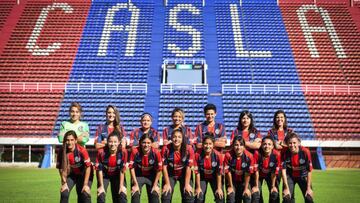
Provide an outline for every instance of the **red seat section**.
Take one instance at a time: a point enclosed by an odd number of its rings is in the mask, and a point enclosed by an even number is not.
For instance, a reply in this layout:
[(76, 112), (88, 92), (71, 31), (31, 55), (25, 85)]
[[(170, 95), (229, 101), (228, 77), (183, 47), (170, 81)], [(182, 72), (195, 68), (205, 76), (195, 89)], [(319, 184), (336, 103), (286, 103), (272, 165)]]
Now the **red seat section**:
[[(342, 4), (334, 6), (342, 9), (342, 14), (335, 9), (329, 9), (334, 7), (330, 5), (320, 5), (316, 6), (312, 4), (306, 5), (296, 5), (290, 4), (288, 5), (281, 5), (281, 10), (293, 51), (295, 61), (302, 83), (307, 84), (352, 84), (356, 83), (355, 78), (349, 76), (343, 67), (342, 61), (354, 60), (357, 58), (352, 54), (353, 44), (347, 43), (357, 37), (358, 33), (351, 19), (345, 17), (348, 13)], [(352, 25), (347, 27), (348, 33), (342, 32), (344, 25), (342, 24)]]
[(306, 98), (313, 123), (316, 135), (318, 139), (344, 139), (348, 140), (360, 138), (360, 91), (358, 92), (350, 93), (346, 92), (340, 93), (313, 93), (309, 92), (305, 93)]
[(50, 137), (54, 126), (63, 95), (63, 90), (54, 90), (50, 91), (50, 89), (46, 90), (26, 89), (25, 91), (22, 89), (5, 89), (2, 84), (0, 94), (0, 101), (1, 105), (0, 112), (0, 137), (10, 137), (14, 136), (19, 137), (27, 137), (32, 136), (36, 137), (41, 136)]
[(1, 0), (0, 3), (0, 31), (2, 30), (7, 18), (11, 11), (15, 3), (15, 1), (7, 0)]
[(35, 0), (31, 1), (27, 1), (25, 8), (14, 30), (0, 57), (0, 81), (5, 82), (66, 82), (69, 76), (76, 53), (91, 2), (89, 1), (65, 0), (60, 2), (56, 2), (49, 0)]
[(10, 39), (7, 42), (0, 57), (0, 77), (1, 85), (0, 100), (1, 104), (0, 113), (0, 136), (15, 136), (19, 137), (38, 136), (51, 136), (52, 132), (63, 96), (64, 85), (52, 85), (47, 82), (59, 82), (63, 84), (67, 82), (77, 50), (91, 1), (64, 0), (60, 2), (48, 0), (28, 0), (15, 27), (11, 33)]
[[(281, 4), (281, 10), (293, 51), (295, 61), (302, 84), (318, 84), (323, 87), (326, 91), (319, 92), (305, 91), (305, 95), (317, 139), (360, 139), (360, 93), (359, 89), (360, 79), (360, 35), (350, 15), (347, 5), (341, 2), (336, 4), (328, 2), (322, 1), (316, 5), (310, 4)], [(332, 91), (331, 87), (337, 87), (338, 91)]]
[(342, 70), (349, 85), (359, 85), (360, 83), (360, 34), (357, 29), (356, 25), (353, 20), (348, 9), (345, 4), (339, 5), (330, 5), (326, 4), (321, 6), (326, 9), (329, 13), (334, 14), (330, 17), (332, 17), (333, 21), (339, 23), (336, 23), (336, 31), (341, 38), (341, 41), (345, 49), (346, 58), (340, 58), (338, 59), (340, 67)]

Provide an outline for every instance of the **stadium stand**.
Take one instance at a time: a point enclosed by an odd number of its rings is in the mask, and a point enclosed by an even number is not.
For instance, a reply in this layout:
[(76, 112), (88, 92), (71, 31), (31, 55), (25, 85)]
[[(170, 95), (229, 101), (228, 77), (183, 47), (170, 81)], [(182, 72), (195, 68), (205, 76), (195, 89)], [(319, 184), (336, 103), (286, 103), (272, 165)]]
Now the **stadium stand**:
[(28, 1), (24, 10), (14, 30), (0, 57), (0, 76), (1, 82), (66, 82), (69, 77), (69, 73), (72, 67), (73, 59), (77, 51), (77, 46), (86, 17), (88, 7), (86, 2), (73, 1), (69, 0), (64, 3), (54, 3), (51, 1)]
[[(284, 109), (289, 118), (289, 126), (301, 134), (305, 145), (315, 148), (329, 147), (325, 152), (325, 158), (329, 166), (357, 166), (348, 163), (338, 164), (338, 157), (351, 151), (348, 147), (359, 149), (360, 127), (360, 31), (360, 14), (358, 4), (353, 7), (346, 0), (317, 0), (315, 5), (312, 0), (195, 0), (168, 0), (160, 3), (156, 0), (98, 0), (90, 1), (64, 0), (60, 2), (51, 0), (25, 0), (20, 2), (22, 7), (9, 0), (0, 0), (0, 26), (2, 40), (0, 44), (0, 144), (53, 144), (61, 121), (68, 119), (68, 106), (73, 101), (81, 102), (84, 109), (84, 120), (90, 124), (92, 139), (98, 124), (104, 121), (105, 107), (111, 103), (119, 107), (122, 123), (128, 132), (139, 125), (139, 116), (143, 111), (160, 112), (153, 115), (160, 131), (171, 122), (171, 110), (176, 106), (183, 108), (186, 114), (186, 124), (194, 128), (203, 118), (202, 107), (209, 101), (219, 106), (219, 118), (223, 119), (228, 134), (236, 125), (240, 111), (247, 109), (254, 114), (257, 126), (263, 134), (271, 127), (273, 113), (278, 109)], [(190, 58), (206, 59), (209, 73), (205, 91), (179, 90), (163, 91), (161, 82), (161, 63), (166, 59), (181, 60)], [(219, 69), (219, 80), (214, 81)], [(161, 17), (161, 27), (157, 25)], [(5, 24), (8, 29), (4, 35)], [(329, 150), (337, 151), (332, 155)], [(339, 151), (333, 150), (342, 147)]]
[(1, 104), (0, 115), (1, 113), (0, 122), (0, 132), (1, 136), (21, 138), (32, 137), (48, 137), (52, 134), (53, 126), (57, 116), (57, 112), (59, 108), (61, 99), (63, 95), (62, 91), (30, 91), (16, 90), (14, 91), (0, 92), (0, 100)]
[(314, 126), (317, 138), (320, 139), (337, 140), (335, 139), (355, 140), (359, 140), (360, 125), (359, 127), (360, 113), (359, 92), (354, 93), (342, 92), (338, 93), (328, 92), (322, 93), (318, 93), (308, 92), (310, 93), (305, 93), (309, 109)]
[(98, 125), (105, 122), (105, 110), (107, 105), (111, 104), (117, 106), (120, 112), (121, 123), (129, 134), (134, 128), (139, 126), (139, 116), (143, 113), (145, 100), (146, 88), (146, 84), (140, 85), (135, 83), (134, 87), (129, 84), (115, 84), (111, 83), (102, 85), (94, 84), (93, 88), (84, 85), (84, 86), (77, 89), (77, 85), (68, 84), (68, 89), (65, 93), (53, 132), (53, 136), (56, 136), (59, 131), (60, 124), (61, 122), (69, 119), (69, 107), (71, 103), (75, 101), (81, 103), (83, 110), (83, 120), (89, 124), (90, 130), (90, 137), (95, 137), (95, 133)]
[(267, 9), (262, 9), (264, 5), (260, 4), (245, 4), (241, 6), (237, 3), (226, 4), (218, 3), (216, 7), (217, 30), (218, 38), (219, 60), (221, 72), (221, 80), (223, 84), (230, 83), (234, 84), (239, 83), (282, 84), (286, 84), (291, 83), (298, 84), (299, 80), (297, 74), (287, 36), (278, 6), (274, 3), (270, 4), (265, 4)]
[[(284, 19), (288, 32), (294, 55), (295, 61), (302, 83), (309, 84), (315, 84), (358, 85), (359, 81), (358, 72), (354, 66), (358, 66), (359, 55), (355, 53), (354, 47), (359, 47), (359, 35), (353, 22), (349, 21), (350, 15), (344, 4), (324, 4), (319, 6), (311, 5), (294, 5), (281, 6)], [(359, 109), (357, 102), (351, 102), (347, 99), (353, 99), (357, 97), (357, 93), (346, 91), (342, 93), (334, 93), (324, 94), (320, 92), (305, 94), (308, 107), (314, 126), (317, 138), (322, 139), (353, 139), (359, 135), (357, 116)], [(318, 28), (313, 33), (309, 33), (302, 35), (303, 30), (307, 31), (307, 26)], [(349, 117), (345, 120), (335, 120), (330, 121), (335, 115), (342, 117)], [(344, 101), (346, 106), (341, 105), (336, 101)], [(300, 11), (307, 14), (302, 15)], [(351, 109), (348, 112), (347, 108)], [(325, 31), (328, 30), (329, 34)]]
[(287, 114), (289, 123), (289, 127), (293, 129), (301, 135), (304, 140), (313, 140), (315, 137), (310, 116), (306, 107), (303, 93), (300, 91), (285, 91), (281, 92), (273, 91), (265, 92), (260, 89), (260, 91), (256, 90), (250, 91), (249, 90), (242, 92), (226, 91), (223, 96), (224, 120), (228, 135), (237, 125), (239, 116), (242, 110), (249, 110), (254, 116), (256, 126), (264, 137), (267, 133), (272, 124), (273, 113), (279, 109), (283, 109)]
[(185, 1), (169, 1), (168, 5), (166, 8), (166, 18), (164, 36), (163, 59), (176, 58), (204, 58), (204, 38), (202, 37), (204, 30), (202, 11), (202, 6), (201, 1)]
[(142, 83), (146, 82), (149, 60), (151, 40), (151, 34), (153, 14), (153, 5), (150, 3), (130, 3), (115, 1), (95, 1), (91, 6), (78, 51), (70, 77), (70, 82), (94, 82), (117, 83)]
[(8, 0), (10, 1), (0, 1), (0, 31), (2, 30), (7, 18), (9, 15), (13, 6), (14, 6), (15, 3), (16, 2)]
[[(329, 23), (325, 25), (322, 17), (328, 16), (326, 11), (314, 5), (290, 5), (288, 6), (281, 6), (284, 21), (289, 34), (289, 38), (291, 43), (295, 61), (302, 83), (307, 84), (347, 84), (346, 79), (339, 65), (339, 58), (345, 57), (343, 50), (343, 45), (340, 40), (338, 33), (336, 31), (330, 17), (327, 19)], [(309, 29), (306, 27), (320, 27), (318, 31), (313, 34), (309, 31), (303, 34), (303, 31)], [(330, 32), (334, 34), (334, 42), (329, 38), (329, 34), (324, 29), (326, 25), (326, 29), (331, 29)], [(335, 44), (339, 47), (337, 52), (335, 48)]]

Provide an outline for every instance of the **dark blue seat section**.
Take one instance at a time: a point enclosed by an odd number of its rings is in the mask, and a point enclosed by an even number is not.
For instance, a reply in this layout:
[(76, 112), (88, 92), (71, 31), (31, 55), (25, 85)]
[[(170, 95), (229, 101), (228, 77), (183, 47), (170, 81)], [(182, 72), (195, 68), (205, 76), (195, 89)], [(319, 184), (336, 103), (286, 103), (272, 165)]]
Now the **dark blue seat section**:
[[(203, 9), (201, 0), (191, 1), (187, 0), (183, 1), (179, 0), (170, 0), (166, 8), (165, 13), (166, 19), (165, 23), (164, 38), (163, 55), (163, 59), (174, 58), (204, 58), (204, 41), (203, 32), (204, 28), (203, 17)], [(178, 8), (179, 12), (171, 14), (171, 11), (177, 10)], [(177, 26), (172, 25), (171, 22), (177, 22)], [(193, 36), (195, 36), (196, 40), (193, 40)], [(175, 49), (179, 49), (178, 51), (174, 51)]]
[(261, 132), (262, 136), (266, 135), (268, 130), (272, 127), (273, 117), (274, 113), (279, 109), (283, 109), (287, 113), (289, 127), (295, 130), (304, 139), (315, 139), (315, 136), (310, 116), (305, 102), (303, 93), (301, 92), (259, 92), (251, 92), (248, 91), (244, 92), (227, 92), (223, 94), (224, 121), (228, 134), (238, 125), (238, 119), (241, 111), (248, 110), (254, 115), (255, 125)]
[[(227, 83), (238, 84), (236, 83), (271, 84), (299, 84), (299, 79), (294, 62), (290, 45), (279, 7), (272, 1), (261, 1), (261, 3), (256, 1), (244, 1), (241, 7), (238, 1), (234, 1), (230, 0), (225, 2), (219, 1), (215, 4), (217, 27), (218, 46), (221, 81), (223, 84)], [(235, 39), (241, 40), (243, 47), (243, 51), (250, 51), (254, 57), (244, 56), (236, 56)], [(258, 51), (267, 51), (271, 52), (271, 57), (260, 57)], [(237, 24), (235, 16), (231, 17), (231, 7), (238, 17), (238, 22)]]
[(173, 91), (175, 92), (162, 93), (160, 96), (160, 103), (158, 119), (158, 128), (161, 133), (163, 128), (171, 124), (172, 124), (171, 115), (172, 110), (176, 107), (179, 107), (183, 109), (185, 113), (185, 124), (191, 127), (194, 133), (195, 128), (197, 124), (204, 120), (203, 108), (207, 103), (207, 93), (203, 92), (195, 93), (191, 91)]
[(104, 123), (106, 118), (105, 113), (107, 105), (111, 104), (116, 106), (120, 112), (120, 116), (121, 122), (124, 126), (127, 132), (130, 133), (132, 129), (140, 125), (139, 120), (140, 116), (144, 111), (145, 97), (146, 91), (114, 91), (110, 90), (106, 91), (102, 90), (82, 90), (78, 91), (74, 90), (68, 90), (65, 95), (59, 113), (55, 126), (53, 133), (55, 137), (59, 131), (60, 124), (61, 122), (69, 119), (69, 114), (68, 110), (71, 102), (78, 102), (82, 105), (83, 111), (83, 116), (81, 120), (87, 122), (90, 128), (90, 137), (94, 137), (97, 127), (100, 123)]
[[(145, 83), (148, 71), (152, 29), (153, 23), (153, 5), (152, 1), (133, 1), (128, 7), (127, 1), (102, 1), (94, 1), (91, 6), (78, 51), (70, 77), (70, 82), (90, 82), (125, 83)], [(105, 44), (104, 32), (106, 19), (109, 10), (116, 6), (122, 7), (114, 15), (112, 26), (123, 26), (122, 31), (116, 30), (110, 30), (110, 36), (108, 40), (107, 49), (100, 48), (100, 43)], [(129, 34), (131, 18), (136, 18), (136, 14), (129, 11), (129, 7), (133, 10), (139, 10), (137, 29), (134, 27), (132, 34)], [(135, 47), (133, 54), (126, 52), (126, 47), (131, 47), (131, 43)], [(103, 50), (103, 54), (99, 54), (99, 50)]]

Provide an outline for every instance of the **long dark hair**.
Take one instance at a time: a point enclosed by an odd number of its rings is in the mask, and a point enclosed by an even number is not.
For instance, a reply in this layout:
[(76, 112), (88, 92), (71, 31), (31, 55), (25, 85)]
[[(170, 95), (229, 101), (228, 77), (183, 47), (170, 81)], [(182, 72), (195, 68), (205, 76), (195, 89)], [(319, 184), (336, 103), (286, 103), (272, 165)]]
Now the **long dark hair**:
[(114, 129), (115, 131), (116, 129), (119, 134), (120, 138), (124, 136), (123, 135), (121, 129), (121, 125), (120, 114), (117, 108), (115, 107), (117, 106), (112, 105), (108, 105), (106, 109), (106, 112), (105, 113), (107, 117), (107, 113), (110, 108), (112, 108), (114, 110), (115, 118), (113, 123)]
[(235, 149), (234, 148), (235, 142), (238, 141), (240, 142), (240, 145), (245, 147), (245, 141), (243, 137), (241, 136), (235, 136), (232, 142), (231, 146), (231, 150)]
[(67, 150), (66, 141), (67, 137), (72, 136), (77, 140), (77, 136), (75, 131), (71, 130), (69, 131), (67, 131), (64, 136), (62, 146), (62, 151), (61, 168), (62, 176), (66, 179), (67, 177), (70, 172), (70, 166), (69, 161), (67, 155)]
[(248, 116), (250, 119), (249, 132), (250, 133), (255, 133), (257, 131), (255, 127), (253, 116), (250, 111), (246, 110), (245, 110), (241, 112), (239, 118), (237, 128), (239, 132), (243, 130), (243, 126), (242, 125), (241, 120), (244, 116)]
[(278, 124), (276, 122), (276, 118), (278, 114), (283, 114), (285, 119), (284, 118), (284, 122), (283, 126), (284, 130), (287, 129), (288, 125), (287, 121), (287, 117), (284, 111), (280, 109), (281, 110), (277, 110), (274, 114), (273, 119), (273, 124), (272, 129), (274, 130), (278, 130), (279, 128)]
[(184, 159), (187, 155), (187, 147), (186, 138), (184, 134), (183, 133), (181, 128), (177, 129), (176, 129), (172, 131), (171, 136), (171, 140), (177, 131), (178, 132), (181, 133), (182, 137), (182, 141), (180, 150), (181, 154), (181, 159)]

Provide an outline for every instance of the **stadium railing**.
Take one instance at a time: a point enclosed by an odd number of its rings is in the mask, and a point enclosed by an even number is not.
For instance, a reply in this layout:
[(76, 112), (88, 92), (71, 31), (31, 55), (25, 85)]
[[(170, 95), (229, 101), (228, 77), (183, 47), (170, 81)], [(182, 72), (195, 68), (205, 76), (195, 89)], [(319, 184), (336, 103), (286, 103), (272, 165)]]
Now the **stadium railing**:
[(290, 93), (299, 92), (317, 92), (322, 93), (326, 92), (331, 93), (360, 93), (360, 85), (320, 85), (304, 84), (300, 85), (288, 84), (222, 84), (222, 93), (229, 92), (237, 92), (235, 93), (244, 92), (250, 92), (248, 93), (257, 92), (292, 92)]
[(69, 90), (73, 90), (77, 91), (84, 90), (96, 91), (94, 90), (113, 91), (143, 91), (147, 92), (147, 83), (58, 83), (24, 82), (2, 82), (0, 85), (0, 90), (12, 92), (13, 91), (26, 91), (30, 90), (35, 91), (47, 90), (51, 92), (54, 91), (64, 90), (65, 92)]
[(160, 91), (161, 93), (166, 92), (170, 92), (182, 90), (188, 91), (199, 92), (204, 92), (208, 93), (208, 85), (206, 84), (161, 84)]

